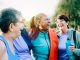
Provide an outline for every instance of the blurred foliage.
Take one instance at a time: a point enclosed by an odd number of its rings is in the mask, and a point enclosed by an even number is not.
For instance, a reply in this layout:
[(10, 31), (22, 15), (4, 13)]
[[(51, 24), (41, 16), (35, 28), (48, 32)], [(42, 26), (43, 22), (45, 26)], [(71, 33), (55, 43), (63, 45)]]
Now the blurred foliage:
[(25, 20), (24, 22), (24, 26), (29, 29), (30, 27), (30, 21), (29, 20)]
[(56, 23), (52, 23), (51, 26), (51, 28), (56, 28)]
[(74, 26), (76, 30), (78, 26), (80, 26), (79, 20), (80, 22), (80, 16), (79, 18), (80, 14), (80, 0), (60, 0), (58, 5), (56, 11), (55, 15), (53, 17), (53, 21), (57, 16), (62, 14), (67, 15), (70, 20), (69, 22), (70, 26)]

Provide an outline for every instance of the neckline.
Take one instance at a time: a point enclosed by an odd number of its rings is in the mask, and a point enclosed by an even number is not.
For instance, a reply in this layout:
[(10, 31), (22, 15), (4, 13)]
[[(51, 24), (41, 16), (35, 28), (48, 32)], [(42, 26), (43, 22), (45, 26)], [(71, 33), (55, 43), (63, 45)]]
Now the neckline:
[[(8, 49), (15, 57), (15, 52), (12, 51), (9, 44), (9, 42), (2, 34), (2, 38), (6, 41), (4, 43), (8, 45)], [(5, 44), (5, 46), (6, 46), (6, 45)], [(6, 48), (7, 50), (7, 47)]]

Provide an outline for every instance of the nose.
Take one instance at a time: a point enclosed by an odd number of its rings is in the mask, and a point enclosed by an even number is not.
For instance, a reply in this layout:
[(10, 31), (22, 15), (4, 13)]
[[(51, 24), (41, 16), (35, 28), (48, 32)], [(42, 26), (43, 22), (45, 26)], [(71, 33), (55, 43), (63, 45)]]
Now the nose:
[(23, 30), (24, 26), (24, 24), (22, 22), (20, 25), (20, 30)]
[(52, 22), (48, 21), (49, 24)]
[(48, 17), (47, 21), (50, 23), (50, 19)]

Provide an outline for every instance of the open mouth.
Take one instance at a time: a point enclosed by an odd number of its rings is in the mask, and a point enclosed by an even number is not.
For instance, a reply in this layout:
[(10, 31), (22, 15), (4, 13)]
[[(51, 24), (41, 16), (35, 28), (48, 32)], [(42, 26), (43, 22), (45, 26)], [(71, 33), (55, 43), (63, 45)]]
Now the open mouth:
[(58, 24), (58, 27), (63, 27), (65, 25), (63, 24)]

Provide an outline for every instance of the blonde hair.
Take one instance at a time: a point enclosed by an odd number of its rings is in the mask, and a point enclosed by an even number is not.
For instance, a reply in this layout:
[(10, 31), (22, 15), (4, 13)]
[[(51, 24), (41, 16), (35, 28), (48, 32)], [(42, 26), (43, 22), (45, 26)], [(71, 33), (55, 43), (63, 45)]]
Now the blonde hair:
[(46, 16), (44, 13), (40, 13), (35, 16), (33, 16), (30, 23), (30, 27), (32, 31), (32, 34), (34, 32), (33, 36), (32, 37), (34, 37), (34, 36), (37, 37), (39, 30), (39, 24), (43, 17)]
[(33, 27), (38, 28), (39, 26), (39, 24), (41, 20), (44, 16), (47, 16), (43, 13), (41, 13), (37, 14), (37, 15), (32, 17), (30, 25), (31, 28), (35, 28)]

